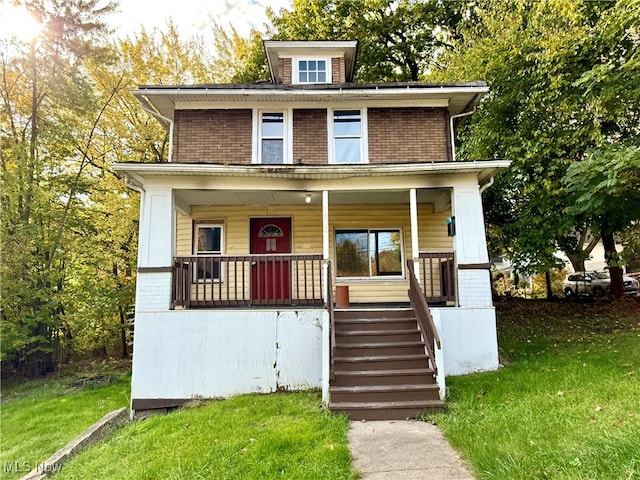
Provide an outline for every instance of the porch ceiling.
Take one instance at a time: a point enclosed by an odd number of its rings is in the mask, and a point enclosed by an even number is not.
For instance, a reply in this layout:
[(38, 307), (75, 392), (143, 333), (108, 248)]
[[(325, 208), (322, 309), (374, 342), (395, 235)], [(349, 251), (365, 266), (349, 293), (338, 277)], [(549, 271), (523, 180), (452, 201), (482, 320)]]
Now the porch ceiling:
[[(217, 205), (241, 205), (254, 206), (277, 205), (306, 205), (305, 199), (308, 194), (311, 198), (310, 205), (322, 205), (322, 194), (318, 192), (292, 191), (253, 191), (231, 190), (175, 190), (175, 197), (176, 204), (186, 211), (192, 206)], [(355, 192), (341, 191), (329, 191), (329, 204), (334, 205), (367, 204), (409, 204), (409, 190), (364, 191)], [(444, 202), (448, 205), (450, 201), (450, 193), (448, 189), (421, 189), (417, 191), (418, 203), (432, 203), (440, 205)]]

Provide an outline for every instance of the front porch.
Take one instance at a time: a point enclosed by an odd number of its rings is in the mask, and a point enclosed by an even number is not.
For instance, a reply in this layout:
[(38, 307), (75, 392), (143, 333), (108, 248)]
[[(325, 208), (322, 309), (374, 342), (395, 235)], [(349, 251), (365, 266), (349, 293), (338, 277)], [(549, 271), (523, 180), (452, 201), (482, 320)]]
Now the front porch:
[[(195, 255), (175, 257), (172, 272), (172, 308), (239, 308), (253, 306), (310, 307), (324, 306), (327, 301), (327, 274), (332, 276), (332, 285), (336, 284), (335, 270), (331, 268), (331, 262), (323, 259), (323, 255), (319, 253), (302, 255), (287, 254), (271, 255)], [(457, 305), (455, 255), (453, 251), (437, 252), (419, 252), (417, 266), (419, 283), (427, 301), (434, 306), (452, 306)], [(409, 298), (397, 298), (394, 304), (408, 304)], [(405, 293), (409, 287), (409, 280), (402, 279)], [(343, 280), (338, 284), (349, 287), (349, 282)], [(335, 297), (335, 289), (330, 293)], [(363, 302), (352, 302), (357, 305)]]

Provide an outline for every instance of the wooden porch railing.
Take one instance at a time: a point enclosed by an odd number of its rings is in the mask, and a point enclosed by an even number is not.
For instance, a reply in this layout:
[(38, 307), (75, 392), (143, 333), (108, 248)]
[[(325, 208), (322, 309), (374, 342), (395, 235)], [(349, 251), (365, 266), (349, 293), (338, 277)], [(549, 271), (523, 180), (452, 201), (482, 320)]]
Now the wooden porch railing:
[(423, 335), (431, 364), (435, 374), (437, 375), (437, 367), (434, 349), (434, 343), (439, 350), (441, 347), (441, 341), (431, 315), (426, 297), (418, 282), (414, 272), (414, 266), (412, 261), (407, 262), (409, 277), (409, 297), (411, 305), (418, 320), (418, 323)]
[(313, 254), (307, 255), (280, 254), (276, 255), (253, 255), (235, 256), (213, 255), (185, 256), (175, 257), (173, 271), (173, 306), (185, 308), (210, 308), (232, 306), (266, 305), (283, 306), (322, 306), (324, 302), (323, 295), (324, 288), (322, 254)]
[(453, 251), (447, 252), (419, 252), (419, 258), (420, 272), (422, 288), (429, 303), (456, 303), (456, 280), (455, 255)]
[(335, 376), (335, 370), (334, 363), (336, 344), (334, 309), (334, 301), (332, 275), (331, 262), (327, 261), (327, 282), (326, 305), (328, 311), (329, 317), (330, 351), (330, 379), (333, 380)]

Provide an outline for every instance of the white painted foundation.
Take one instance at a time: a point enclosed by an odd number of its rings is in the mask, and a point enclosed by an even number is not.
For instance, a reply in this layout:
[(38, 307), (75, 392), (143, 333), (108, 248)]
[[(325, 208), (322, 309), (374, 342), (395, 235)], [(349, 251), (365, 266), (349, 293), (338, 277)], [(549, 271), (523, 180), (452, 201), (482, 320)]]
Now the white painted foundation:
[(443, 363), (438, 366), (440, 375), (449, 376), (496, 370), (499, 366), (495, 311), (494, 307), (480, 308), (462, 308), (435, 308), (431, 309), (433, 319), (441, 339)]
[(295, 390), (322, 386), (323, 374), (323, 326), (328, 325), (328, 313), (322, 309), (304, 310), (233, 310), (183, 310), (152, 312), (137, 312), (134, 337), (145, 340), (135, 342), (133, 357), (132, 399), (178, 399), (227, 397), (236, 394), (256, 392), (265, 393), (283, 389)]

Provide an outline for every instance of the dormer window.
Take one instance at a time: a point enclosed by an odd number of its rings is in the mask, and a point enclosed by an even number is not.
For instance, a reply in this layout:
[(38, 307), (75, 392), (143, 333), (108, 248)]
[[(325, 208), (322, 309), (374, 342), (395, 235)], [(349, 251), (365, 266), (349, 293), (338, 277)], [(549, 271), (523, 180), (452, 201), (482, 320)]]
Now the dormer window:
[(303, 84), (330, 83), (331, 76), (330, 67), (331, 63), (329, 59), (319, 58), (313, 59), (306, 58), (302, 59), (298, 59), (293, 62), (292, 63), (294, 70), (292, 77), (294, 79), (294, 83)]

